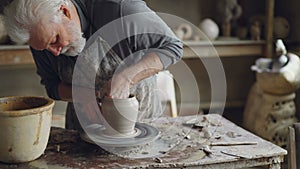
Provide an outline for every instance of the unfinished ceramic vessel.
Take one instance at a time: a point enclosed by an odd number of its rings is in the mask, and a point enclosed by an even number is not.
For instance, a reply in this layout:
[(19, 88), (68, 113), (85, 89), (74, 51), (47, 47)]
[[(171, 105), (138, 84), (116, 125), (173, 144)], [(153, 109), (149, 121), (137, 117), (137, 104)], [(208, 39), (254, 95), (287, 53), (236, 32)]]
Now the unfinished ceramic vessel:
[(135, 127), (135, 126), (137, 119), (139, 106), (138, 102), (136, 98), (132, 96), (126, 99), (113, 99), (106, 97), (102, 100), (101, 109), (104, 120), (105, 131), (104, 133), (109, 136), (114, 137), (129, 137), (134, 136), (136, 132)]
[(0, 139), (1, 137), (0, 146), (0, 161), (7, 163), (18, 163), (31, 161), (36, 159), (42, 155), (47, 145), (49, 137), (51, 124), (52, 110), (54, 105), (54, 101), (50, 99), (42, 97), (33, 97), (29, 96), (27, 97), (12, 97), (0, 98)]

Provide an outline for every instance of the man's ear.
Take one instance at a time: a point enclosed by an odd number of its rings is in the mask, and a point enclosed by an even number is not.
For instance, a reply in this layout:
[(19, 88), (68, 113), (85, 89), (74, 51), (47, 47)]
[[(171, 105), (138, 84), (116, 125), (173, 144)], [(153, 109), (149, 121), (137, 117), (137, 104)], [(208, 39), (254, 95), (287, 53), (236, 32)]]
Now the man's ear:
[(65, 5), (61, 5), (60, 9), (63, 13), (64, 15), (70, 19), (71, 19), (71, 13), (69, 8)]

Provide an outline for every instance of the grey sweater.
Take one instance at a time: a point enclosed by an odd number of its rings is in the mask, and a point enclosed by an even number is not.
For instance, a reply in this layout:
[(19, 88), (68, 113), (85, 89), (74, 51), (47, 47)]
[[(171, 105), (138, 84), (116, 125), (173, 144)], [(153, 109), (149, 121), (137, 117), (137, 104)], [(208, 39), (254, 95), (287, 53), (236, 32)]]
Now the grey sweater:
[[(92, 36), (98, 31), (104, 40), (111, 46), (113, 51), (122, 59), (124, 59), (140, 51), (144, 54), (149, 50), (157, 53), (161, 60), (165, 68), (181, 59), (183, 51), (182, 43), (172, 32), (160, 18), (141, 0), (73, 0), (80, 18), (83, 35), (87, 40), (87, 44), (92, 40)], [(72, 75), (74, 66), (76, 63), (77, 57), (71, 57), (63, 55), (56, 57), (46, 50), (38, 51), (31, 49), (37, 69), (37, 73), (41, 78), (41, 83), (45, 86), (48, 96), (53, 99), (60, 100), (58, 92), (58, 83), (63, 82), (70, 84), (72, 83)], [(140, 59), (138, 56), (136, 60)]]

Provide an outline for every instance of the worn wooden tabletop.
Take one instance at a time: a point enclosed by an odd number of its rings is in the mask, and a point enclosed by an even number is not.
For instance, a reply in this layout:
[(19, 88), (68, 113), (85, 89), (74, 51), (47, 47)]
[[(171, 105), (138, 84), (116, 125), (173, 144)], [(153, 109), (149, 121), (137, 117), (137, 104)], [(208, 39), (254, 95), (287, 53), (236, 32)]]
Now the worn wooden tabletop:
[[(124, 150), (117, 149), (116, 152), (110, 152), (105, 148), (101, 148), (97, 145), (87, 143), (81, 139), (77, 131), (68, 130), (61, 128), (52, 128), (49, 142), (44, 154), (39, 158), (31, 162), (20, 164), (8, 164), (0, 163), (0, 169), (7, 169), (21, 168), (32, 169), (43, 169), (92, 168), (206, 168), (221, 169), (238, 168), (268, 165), (272, 169), (279, 169), (284, 156), (287, 151), (243, 129), (217, 114), (207, 114), (209, 115), (185, 116), (174, 118), (169, 118), (165, 117), (149, 121), (147, 124), (154, 126), (160, 131), (160, 137), (153, 142), (140, 146)], [(116, 153), (120, 150), (121, 154)]]

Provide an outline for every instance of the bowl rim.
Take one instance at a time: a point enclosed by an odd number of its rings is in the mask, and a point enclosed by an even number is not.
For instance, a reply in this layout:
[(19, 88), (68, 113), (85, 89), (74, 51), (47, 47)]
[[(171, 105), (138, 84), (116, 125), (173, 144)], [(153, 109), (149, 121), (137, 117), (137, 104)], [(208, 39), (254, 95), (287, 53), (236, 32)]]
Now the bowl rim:
[[(33, 96), (29, 95), (27, 96), (14, 96), (0, 97), (0, 101), (4, 99), (5, 99), (9, 100), (14, 99), (31, 98), (42, 99), (47, 101), (48, 102), (44, 105), (40, 107), (33, 108), (22, 110), (11, 110), (1, 111), (0, 109), (0, 117), (13, 117), (24, 116), (29, 115), (38, 114), (45, 111), (53, 108), (54, 106), (55, 101), (52, 99), (47, 97), (41, 96)], [(22, 113), (19, 112), (23, 111), (22, 112)]]

